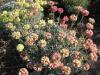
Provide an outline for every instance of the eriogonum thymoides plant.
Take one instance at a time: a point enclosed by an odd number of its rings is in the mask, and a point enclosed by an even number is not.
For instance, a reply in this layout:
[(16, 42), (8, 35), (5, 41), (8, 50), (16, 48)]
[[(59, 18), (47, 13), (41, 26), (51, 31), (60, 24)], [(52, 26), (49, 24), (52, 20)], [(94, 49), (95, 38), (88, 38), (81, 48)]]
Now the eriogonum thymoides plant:
[[(77, 72), (81, 70), (85, 70), (86, 71), (90, 69), (92, 60), (94, 62), (96, 62), (98, 58), (97, 52), (98, 54), (98, 49), (96, 45), (92, 40), (91, 38), (93, 35), (93, 30), (95, 21), (93, 18), (89, 18), (85, 24), (84, 21), (83, 21), (85, 17), (89, 15), (89, 11), (80, 6), (76, 6), (76, 11), (77, 11), (82, 14), (82, 19), (79, 20), (78, 14), (73, 14), (69, 16), (65, 15), (64, 14), (63, 18), (55, 18), (55, 14), (53, 13), (59, 13), (59, 15), (63, 14), (64, 9), (62, 8), (57, 7), (57, 6), (50, 2), (47, 2), (51, 4), (50, 12), (51, 10), (50, 17), (49, 17), (45, 19), (40, 17), (41, 13), (42, 13), (41, 6), (37, 1), (33, 2), (28, 2), (27, 0), (23, 0), (25, 1), (25, 3), (17, 0), (15, 3), (15, 9), (11, 11), (3, 11), (0, 16), (0, 21), (4, 23), (6, 29), (10, 31), (11, 32), (11, 36), (18, 41), (18, 43), (16, 47), (16, 50), (20, 53), (20, 57), (25, 61), (27, 62), (27, 68), (33, 69), (35, 71), (39, 72), (43, 70), (45, 68), (49, 70), (58, 70), (57, 75), (58, 73), (60, 74), (69, 75), (72, 73)], [(83, 25), (84, 28), (80, 27)], [(58, 69), (60, 70), (59, 72)]]

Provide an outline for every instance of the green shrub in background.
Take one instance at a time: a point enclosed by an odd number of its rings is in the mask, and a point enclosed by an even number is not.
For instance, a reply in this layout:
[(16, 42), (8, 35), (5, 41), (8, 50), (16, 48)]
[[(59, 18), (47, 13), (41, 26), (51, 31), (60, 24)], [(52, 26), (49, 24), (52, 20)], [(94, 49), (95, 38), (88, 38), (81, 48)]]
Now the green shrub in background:
[(88, 8), (87, 7), (89, 4), (89, 0), (64, 0), (64, 4), (66, 9), (67, 7), (68, 11), (74, 11), (74, 7), (77, 6), (83, 6), (84, 8)]
[(80, 6), (78, 5), (85, 7), (83, 8), (87, 8), (89, 4), (89, 0), (52, 0), (58, 2), (59, 5), (57, 6), (62, 6), (63, 7), (69, 12), (73, 12), (74, 10), (75, 5), (76, 6)]

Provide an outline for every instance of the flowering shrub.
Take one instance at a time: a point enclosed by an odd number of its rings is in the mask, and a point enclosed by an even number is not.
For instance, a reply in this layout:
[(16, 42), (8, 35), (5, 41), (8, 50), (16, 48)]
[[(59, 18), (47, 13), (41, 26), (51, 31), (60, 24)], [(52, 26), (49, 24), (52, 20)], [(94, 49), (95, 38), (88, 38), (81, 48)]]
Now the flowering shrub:
[[(25, 0), (22, 1), (18, 0), (15, 3), (15, 9), (11, 11), (3, 11), (1, 15), (0, 16), (0, 22), (4, 22), (3, 23), (6, 29), (10, 31), (11, 33), (12, 38), (17, 40), (18, 42), (17, 47), (16, 45), (16, 50), (20, 53), (20, 57), (27, 63), (27, 68), (29, 68), (33, 70), (34, 71), (40, 72), (41, 71), (45, 68), (49, 70), (53, 70), (58, 72), (56, 72), (57, 75), (60, 74), (69, 75), (69, 74), (77, 72), (81, 70), (85, 70), (86, 71), (90, 69), (91, 65), (91, 61), (94, 62), (96, 62), (98, 58), (98, 49), (96, 45), (92, 40), (91, 38), (93, 35), (93, 30), (95, 21), (93, 18), (89, 18), (86, 24), (83, 21), (84, 17), (89, 15), (89, 11), (80, 6), (77, 6), (76, 9), (78, 11), (84, 16), (82, 18), (79, 22), (78, 19), (78, 14), (73, 14), (68, 17), (66, 14), (63, 18), (53, 18), (55, 17), (54, 13), (60, 13), (60, 15), (62, 14), (64, 10), (63, 8), (59, 8), (52, 2), (50, 2), (51, 7), (50, 9), (51, 13), (49, 18), (48, 16), (48, 19), (44, 19), (39, 16), (41, 15), (43, 8), (41, 11), (41, 3), (39, 4), (38, 0), (34, 1), (36, 2), (32, 2)], [(24, 68), (23, 67), (20, 71), (20, 73), (27, 75), (28, 75), (28, 71)], [(84, 28), (81, 27), (81, 25), (84, 25)], [(26, 74), (25, 72), (26, 70)]]

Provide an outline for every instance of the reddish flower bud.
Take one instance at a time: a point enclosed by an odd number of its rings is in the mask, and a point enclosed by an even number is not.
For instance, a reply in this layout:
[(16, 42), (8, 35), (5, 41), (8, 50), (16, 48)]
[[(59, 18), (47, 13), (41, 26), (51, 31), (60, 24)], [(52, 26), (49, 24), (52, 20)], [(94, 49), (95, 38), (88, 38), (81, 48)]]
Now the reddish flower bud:
[(91, 30), (86, 30), (86, 34), (88, 37), (92, 37), (93, 35), (93, 31)]
[(58, 8), (58, 12), (61, 13), (65, 12), (64, 11), (63, 8)]
[(87, 10), (83, 10), (82, 13), (84, 16), (88, 16), (89, 15), (89, 11)]
[(70, 19), (66, 16), (64, 16), (62, 20), (67, 21)]
[(58, 6), (52, 6), (51, 9), (52, 12), (56, 12), (58, 8), (56, 7)]

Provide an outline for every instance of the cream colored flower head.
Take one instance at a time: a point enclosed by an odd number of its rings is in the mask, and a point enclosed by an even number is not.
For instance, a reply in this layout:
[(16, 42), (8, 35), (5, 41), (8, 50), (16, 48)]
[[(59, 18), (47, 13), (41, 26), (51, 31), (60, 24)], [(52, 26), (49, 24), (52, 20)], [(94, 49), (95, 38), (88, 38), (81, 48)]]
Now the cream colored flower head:
[(61, 53), (63, 58), (70, 56), (69, 55), (69, 49), (65, 48), (64, 48), (60, 50), (60, 54)]
[(27, 24), (23, 26), (23, 29), (27, 30), (31, 28), (31, 25), (29, 24)]
[(47, 47), (46, 46), (47, 42), (46, 41), (42, 39), (42, 41), (41, 39), (38, 43), (41, 48)]
[(71, 68), (67, 66), (63, 66), (62, 69), (62, 74), (67, 75), (69, 75), (71, 72)]
[(40, 28), (39, 27), (39, 25), (35, 24), (34, 27), (36, 29)]
[(34, 33), (32, 33), (31, 36), (32, 39), (33, 37), (33, 41), (39, 40), (38, 39), (38, 34)]
[(87, 23), (86, 26), (87, 29), (94, 29), (94, 25), (90, 23)]
[(49, 19), (48, 22), (49, 25), (53, 25), (54, 21), (51, 19)]
[(74, 67), (81, 67), (81, 61), (77, 59), (74, 59), (73, 62)]
[(77, 21), (77, 16), (74, 14), (73, 13), (70, 17), (70, 20), (73, 21)]
[(88, 21), (92, 24), (94, 24), (95, 23), (95, 19), (93, 18), (89, 18)]
[(79, 42), (75, 39), (77, 38), (71, 35), (68, 35), (66, 39), (68, 40), (70, 44), (72, 44), (77, 45), (78, 43)]
[(20, 32), (16, 31), (15, 30), (12, 34), (12, 37), (15, 39), (20, 39), (21, 35)]
[(21, 68), (19, 71), (18, 75), (29, 75), (29, 73), (27, 69), (25, 68)]
[(41, 7), (39, 3), (37, 2), (36, 2), (32, 4), (32, 14), (30, 15), (38, 15), (40, 10), (41, 10)]
[(34, 41), (33, 38), (27, 37), (25, 43), (25, 44), (30, 46), (33, 45)]
[(66, 33), (62, 31), (60, 32), (59, 32), (58, 36), (59, 34), (58, 38), (64, 39), (66, 37)]
[(70, 30), (68, 33), (69, 35), (76, 36), (76, 31), (74, 30)]
[(22, 44), (18, 44), (16, 47), (16, 48), (18, 52), (22, 52), (24, 48), (24, 45)]
[(44, 27), (46, 24), (45, 20), (40, 20), (38, 23), (39, 27)]
[(50, 62), (49, 58), (47, 56), (43, 56), (41, 59), (41, 63), (45, 66), (49, 64)]

